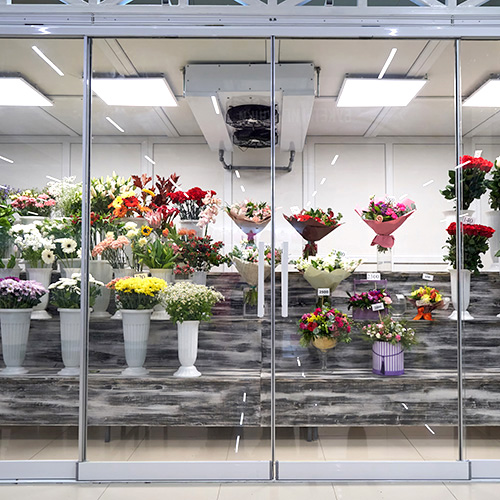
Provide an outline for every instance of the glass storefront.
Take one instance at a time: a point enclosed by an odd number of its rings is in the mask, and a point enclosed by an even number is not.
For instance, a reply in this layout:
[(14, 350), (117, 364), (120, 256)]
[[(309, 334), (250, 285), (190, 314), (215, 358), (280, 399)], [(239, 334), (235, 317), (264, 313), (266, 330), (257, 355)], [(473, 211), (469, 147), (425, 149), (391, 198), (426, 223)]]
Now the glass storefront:
[[(1, 282), (0, 479), (42, 478), (52, 462), (60, 468), (46, 478), (97, 480), (254, 479), (469, 479), (469, 460), (473, 477), (499, 477), (500, 464), (496, 375), (498, 252), (496, 188), (497, 125), (494, 92), (482, 97), (482, 84), (495, 84), (497, 42), (418, 39), (364, 40), (276, 38), (122, 38), (80, 39), (2, 39), (2, 125), (0, 137), (2, 277), (20, 277)], [(12, 300), (28, 278), (51, 290), (39, 304)], [(12, 326), (12, 312), (28, 312), (29, 324)]]

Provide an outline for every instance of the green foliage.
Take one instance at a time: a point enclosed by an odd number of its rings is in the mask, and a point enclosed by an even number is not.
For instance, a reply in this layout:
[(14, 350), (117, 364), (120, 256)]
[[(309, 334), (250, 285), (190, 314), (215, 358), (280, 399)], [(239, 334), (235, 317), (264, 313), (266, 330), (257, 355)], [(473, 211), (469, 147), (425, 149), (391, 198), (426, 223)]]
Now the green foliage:
[(485, 185), (489, 191), (489, 198), (490, 208), (493, 210), (500, 210), (500, 169), (495, 162), (495, 167), (491, 170), (492, 178), (485, 180)]
[(176, 260), (176, 254), (169, 241), (164, 242), (159, 239), (153, 241), (149, 241), (145, 246), (137, 248), (135, 253), (136, 257), (141, 264), (146, 266), (150, 269), (171, 269), (174, 267)]
[[(487, 191), (487, 182), (485, 179), (486, 172), (478, 169), (462, 169), (462, 209), (469, 209), (470, 206), (475, 199), (479, 199)], [(455, 190), (456, 188), (456, 172), (455, 169), (448, 171), (449, 179), (449, 183), (444, 190), (439, 191), (448, 200), (455, 200), (456, 196)]]

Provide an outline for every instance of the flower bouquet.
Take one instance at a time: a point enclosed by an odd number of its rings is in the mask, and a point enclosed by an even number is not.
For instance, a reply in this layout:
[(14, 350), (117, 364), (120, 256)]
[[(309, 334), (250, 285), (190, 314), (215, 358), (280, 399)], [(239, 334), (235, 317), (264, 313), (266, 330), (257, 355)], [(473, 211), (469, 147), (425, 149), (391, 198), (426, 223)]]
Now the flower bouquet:
[(332, 293), (341, 282), (352, 274), (361, 263), (361, 259), (355, 260), (349, 260), (345, 258), (345, 254), (340, 251), (332, 250), (327, 257), (316, 257), (300, 258), (295, 261), (295, 265), (298, 271), (302, 273), (304, 277), (313, 288), (329, 288)]
[(78, 242), (71, 238), (58, 238), (54, 239), (55, 247), (55, 253), (59, 262), (63, 268), (80, 268), (81, 250), (78, 246)]
[(376, 201), (374, 196), (372, 196), (367, 209), (356, 209), (355, 211), (376, 234), (376, 237), (372, 240), (371, 246), (377, 245), (378, 252), (384, 252), (393, 247), (395, 239), (392, 233), (404, 223), (407, 219), (416, 209), (415, 203), (409, 199), (405, 199), (399, 204), (387, 197), (384, 200)]
[[(463, 209), (468, 209), (474, 200), (479, 198), (487, 191), (487, 182), (485, 179), (486, 173), (488, 173), (493, 166), (493, 163), (483, 158), (466, 155), (460, 158), (460, 163), (462, 171), (462, 191)], [(449, 179), (449, 183), (444, 190), (439, 191), (448, 200), (455, 200), (456, 169), (453, 169), (448, 171)]]
[[(0, 269), (13, 269), (16, 265), (16, 257), (15, 252), (11, 245), (13, 241), (11, 236), (10, 231), (15, 221), (13, 214), (14, 213), (12, 207), (8, 205), (4, 205), (0, 203)], [(1, 277), (6, 277), (5, 275)]]
[(34, 190), (26, 190), (21, 193), (14, 193), (10, 195), (12, 208), (21, 216), (39, 216), (48, 217), (56, 204), (56, 200), (48, 194), (43, 192), (38, 192)]
[(247, 235), (248, 241), (253, 241), (256, 235), (264, 229), (271, 220), (271, 210), (267, 202), (254, 202), (250, 200), (244, 200), (243, 202), (235, 203), (225, 208), (226, 212), (229, 216), (246, 235)]
[(432, 315), (432, 311), (436, 309), (447, 309), (449, 299), (445, 300), (437, 289), (428, 286), (424, 286), (414, 290), (413, 290), (408, 298), (409, 301), (418, 308), (418, 313), (412, 320), (418, 320), (422, 319), (426, 320), (433, 321)]
[(320, 351), (322, 359), (322, 369), (326, 370), (327, 351), (335, 347), (338, 342), (350, 343), (351, 339), (350, 335), (351, 329), (351, 324), (347, 316), (340, 311), (324, 305), (322, 308), (317, 308), (311, 313), (304, 314), (299, 321), (298, 325), (299, 333), (301, 334), (300, 343), (303, 347), (307, 347), (311, 343)]
[(176, 261), (176, 253), (173, 244), (167, 240), (163, 241), (157, 237), (153, 239), (148, 239), (146, 245), (137, 249), (135, 253), (136, 257), (142, 265), (144, 265), (151, 270), (164, 269), (173, 269)]
[(389, 316), (385, 316), (376, 323), (365, 325), (362, 330), (362, 337), (372, 343), (372, 353), (373, 373), (387, 376), (404, 374), (404, 349), (409, 349), (417, 343), (414, 330), (407, 327), (405, 323), (401, 321), (395, 321)]
[(321, 209), (313, 209), (307, 210), (303, 209), (300, 213), (289, 216), (284, 215), (285, 218), (294, 228), (307, 242), (303, 252), (303, 258), (317, 255), (317, 246), (316, 242), (322, 239), (332, 231), (341, 225), (339, 221), (343, 218), (341, 213), (335, 214), (329, 207), (326, 212)]
[[(371, 290), (353, 294), (347, 293), (349, 297), (348, 304), (348, 309), (353, 308), (353, 320), (371, 320), (376, 319), (380, 316), (387, 314), (387, 309), (392, 304), (392, 300), (390, 296), (386, 291), (384, 287), (380, 289), (371, 289)], [(384, 306), (379, 310), (372, 307), (377, 304), (381, 304)]]
[[(50, 303), (59, 308), (64, 309), (80, 309), (81, 299), (81, 273), (73, 273), (70, 278), (60, 278), (57, 282), (53, 283), (48, 287), (51, 293), (50, 298)], [(94, 279), (92, 275), (89, 275), (89, 304), (91, 308), (101, 292), (99, 288), (105, 284)]]

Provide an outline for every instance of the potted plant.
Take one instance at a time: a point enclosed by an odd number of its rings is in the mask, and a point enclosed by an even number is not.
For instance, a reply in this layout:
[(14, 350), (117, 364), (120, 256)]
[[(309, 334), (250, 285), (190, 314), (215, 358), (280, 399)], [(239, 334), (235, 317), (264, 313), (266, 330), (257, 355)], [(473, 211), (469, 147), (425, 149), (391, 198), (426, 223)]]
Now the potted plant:
[(243, 202), (235, 203), (225, 208), (226, 212), (229, 216), (246, 235), (249, 242), (253, 242), (256, 235), (264, 229), (271, 220), (271, 209), (267, 202), (255, 202), (251, 200), (244, 200)]
[(160, 292), (167, 286), (164, 280), (151, 277), (129, 277), (110, 282), (107, 286), (113, 286), (116, 294), (118, 305), (121, 309), (126, 360), (128, 367), (121, 374), (125, 376), (144, 376), (149, 372), (143, 366), (146, 356), (151, 314), (155, 305), (160, 302)]
[[(65, 367), (57, 373), (58, 375), (69, 376), (75, 376), (79, 374), (81, 343), (81, 273), (73, 273), (71, 277), (61, 278), (56, 282), (49, 285), (50, 297), (50, 303), (57, 307), (60, 317), (60, 328), (62, 359)], [(89, 304), (92, 308), (101, 291), (101, 287), (105, 284), (96, 280), (89, 274)]]
[(202, 374), (194, 366), (197, 356), (199, 321), (209, 321), (212, 315), (212, 310), (215, 304), (224, 300), (224, 296), (210, 287), (199, 285), (186, 281), (182, 281), (166, 288), (162, 292), (162, 301), (173, 323), (177, 325), (178, 337), (178, 354), (181, 367), (174, 373), (175, 377), (185, 378), (198, 377)]
[(417, 307), (418, 314), (412, 320), (418, 320), (422, 319), (426, 320), (433, 321), (432, 315), (432, 311), (436, 309), (445, 309), (448, 305), (450, 299), (444, 299), (441, 293), (435, 288), (425, 285), (413, 290), (408, 298), (411, 303)]
[(404, 350), (409, 349), (417, 343), (414, 330), (406, 326), (406, 323), (402, 321), (396, 321), (388, 316), (380, 317), (377, 322), (364, 326), (362, 330), (362, 337), (372, 343), (372, 370), (374, 374), (389, 376), (400, 375), (404, 374)]
[(23, 374), (28, 371), (22, 367), (25, 356), (33, 307), (39, 304), (41, 298), (49, 291), (36, 281), (22, 280), (15, 277), (0, 278), (0, 321), (3, 359), (7, 367), (1, 373), (5, 375), (12, 375)]
[(316, 308), (313, 312), (304, 314), (298, 322), (298, 328), (301, 336), (300, 341), (300, 345), (306, 347), (311, 344), (319, 350), (321, 357), (323, 371), (327, 369), (327, 357), (328, 351), (335, 347), (338, 342), (342, 342), (347, 343), (351, 342), (351, 323), (348, 317), (339, 310), (331, 308), (327, 304), (320, 308)]
[[(463, 298), (463, 303), (462, 320), (469, 320), (473, 319), (472, 315), (467, 311), (470, 299), (470, 283), (471, 275), (478, 275), (480, 270), (483, 266), (481, 259), (481, 254), (487, 252), (489, 247), (488, 239), (492, 237), (495, 231), (491, 227), (475, 224), (461, 224), (461, 228), (463, 245), (463, 266), (461, 273), (463, 280), (462, 292)], [(457, 291), (456, 236), (457, 228), (456, 223), (452, 222), (447, 228), (448, 238), (446, 242), (447, 253), (443, 259), (451, 264), (450, 274), (452, 301), (455, 310), (448, 318), (455, 320), (457, 319), (457, 313), (458, 295)]]
[(351, 294), (347, 292), (349, 297), (348, 304), (348, 309), (353, 308), (352, 315), (354, 320), (359, 320), (361, 321), (377, 319), (381, 315), (383, 316), (387, 314), (388, 308), (392, 305), (392, 300), (385, 288), (373, 289), (367, 291)]

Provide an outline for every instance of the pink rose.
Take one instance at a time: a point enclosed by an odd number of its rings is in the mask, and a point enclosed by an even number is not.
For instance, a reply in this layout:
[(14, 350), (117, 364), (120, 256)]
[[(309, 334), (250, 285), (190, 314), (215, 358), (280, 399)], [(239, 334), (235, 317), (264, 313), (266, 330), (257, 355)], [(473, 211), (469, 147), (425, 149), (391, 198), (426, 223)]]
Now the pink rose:
[(381, 215), (377, 215), (375, 219), (375, 221), (381, 223), (379, 222), (383, 222), (383, 216)]

